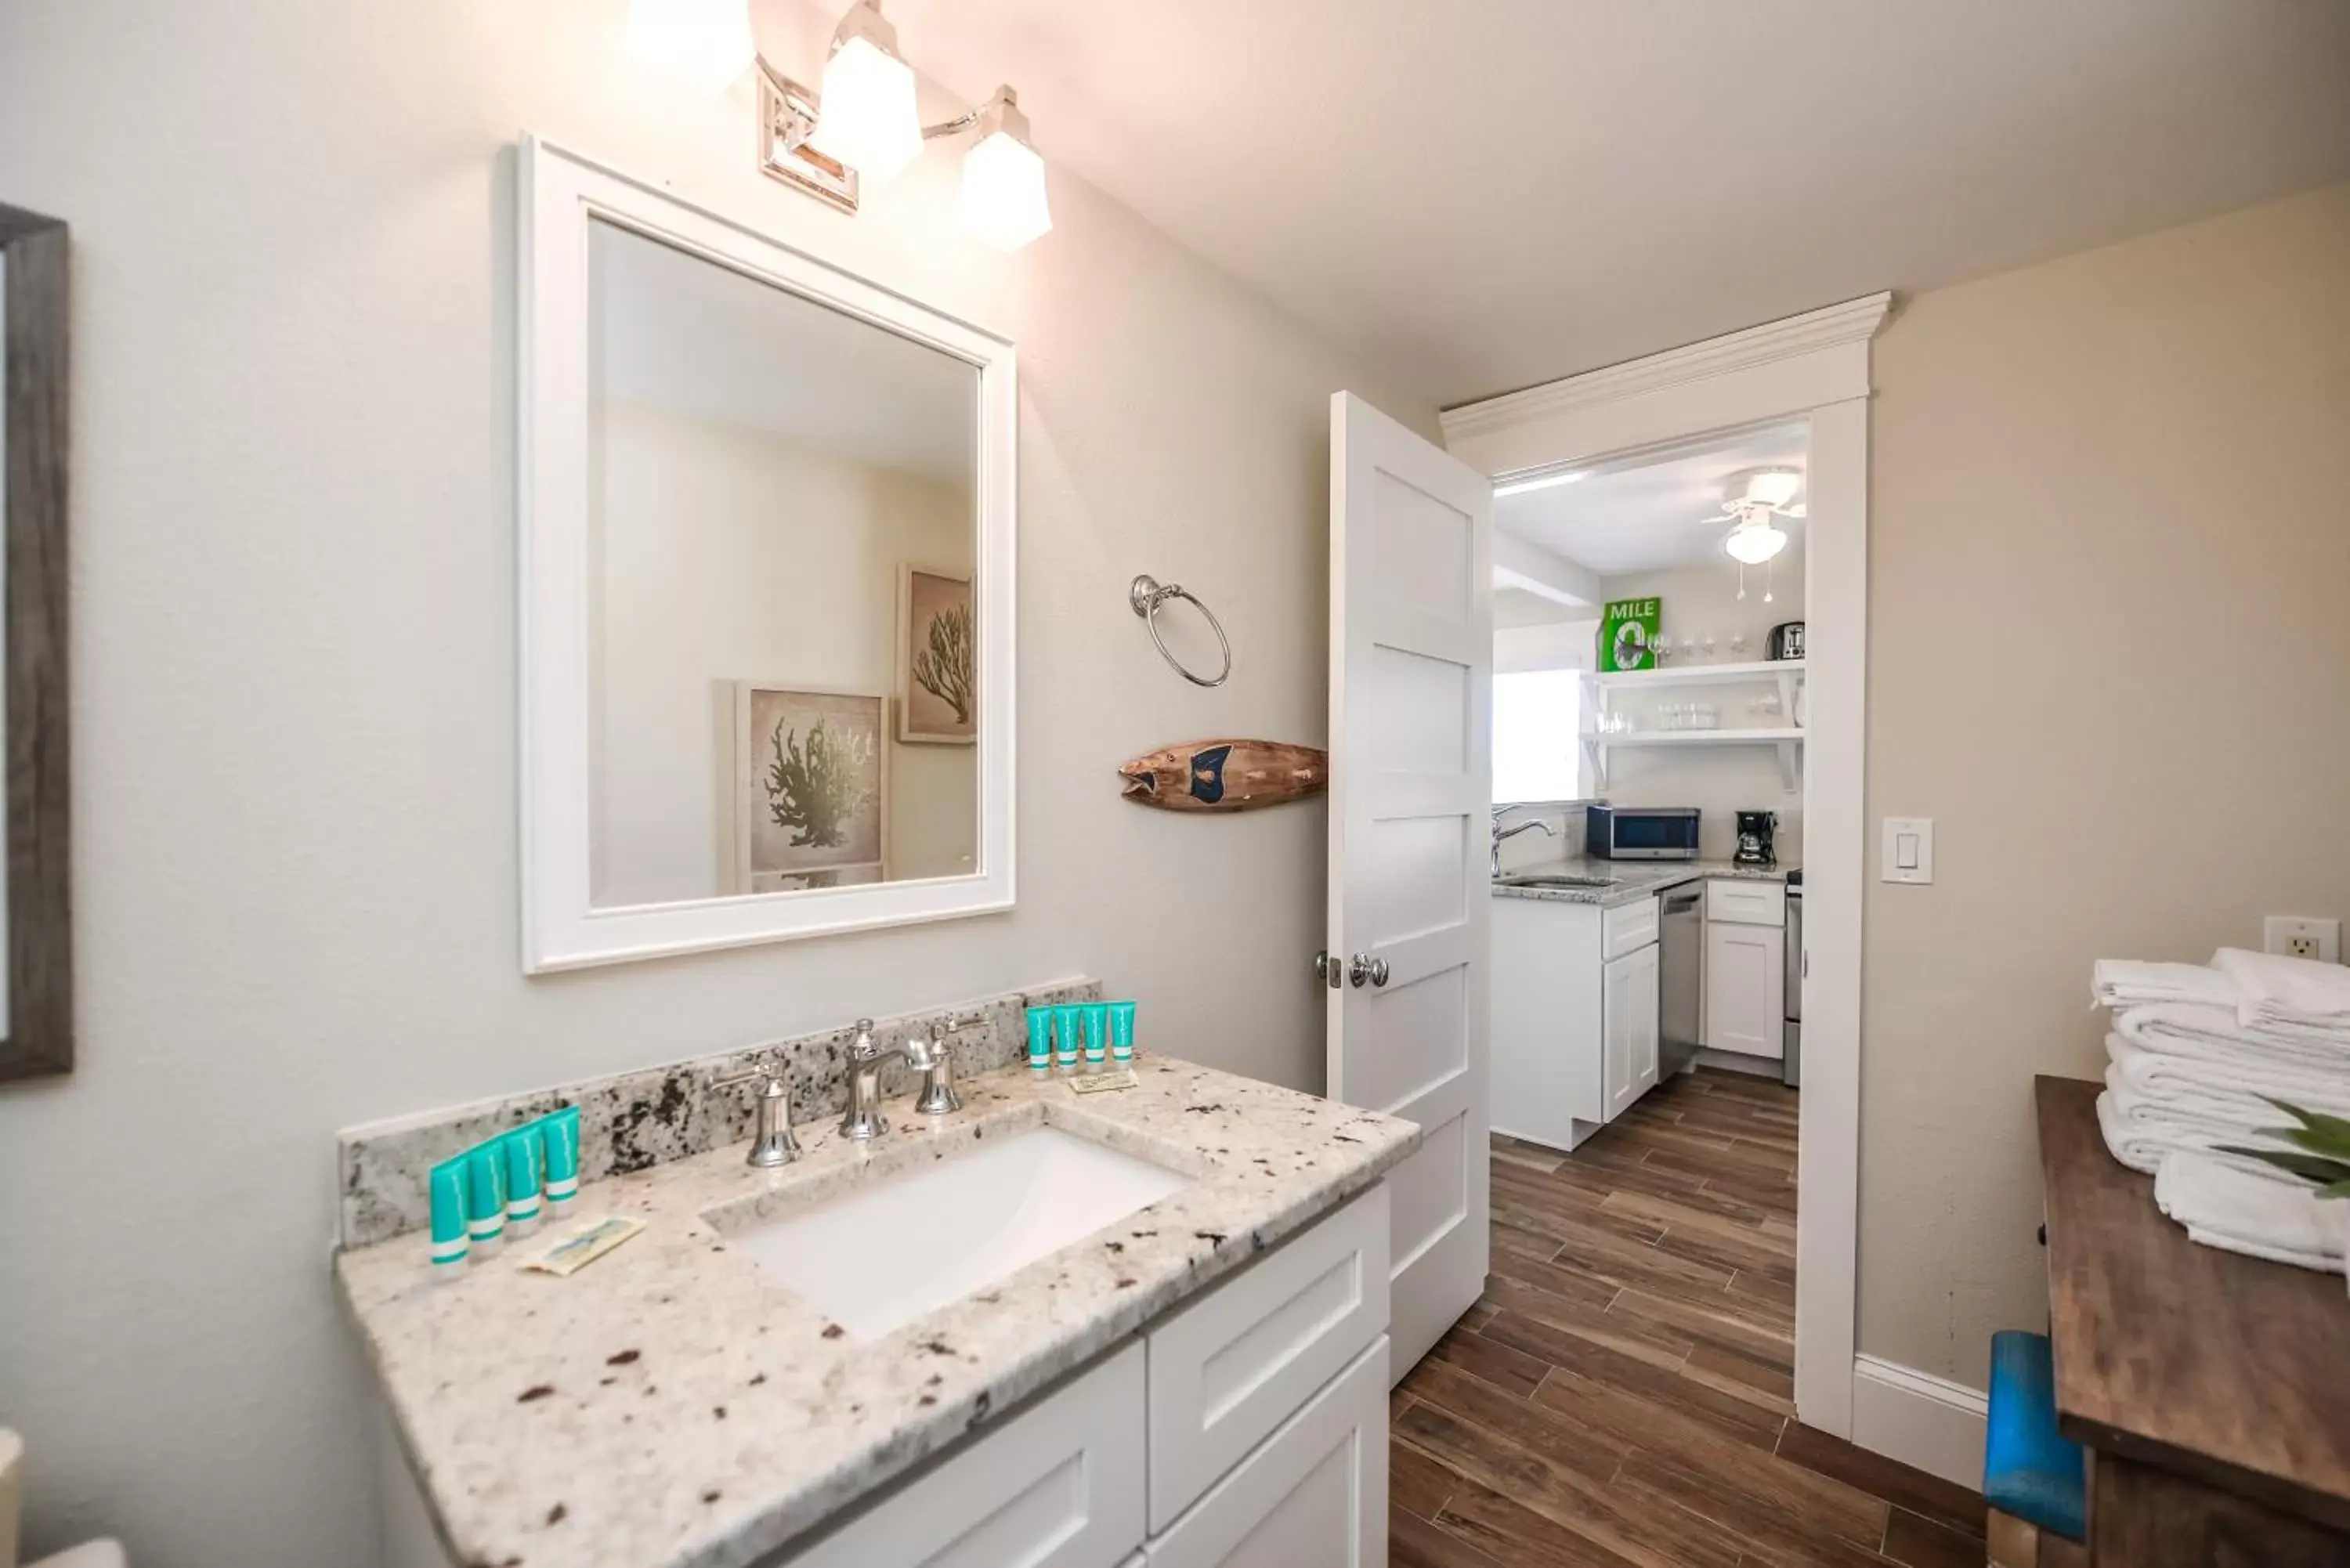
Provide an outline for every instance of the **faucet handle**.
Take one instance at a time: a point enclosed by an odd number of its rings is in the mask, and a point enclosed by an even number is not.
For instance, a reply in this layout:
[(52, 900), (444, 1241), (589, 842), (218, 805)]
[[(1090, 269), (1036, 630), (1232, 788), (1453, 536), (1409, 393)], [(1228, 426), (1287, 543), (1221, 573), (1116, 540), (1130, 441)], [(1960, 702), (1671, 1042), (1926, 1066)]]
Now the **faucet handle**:
[(713, 1090), (730, 1088), (755, 1081), (762, 1083), (763, 1088), (770, 1085), (788, 1085), (788, 1068), (780, 1064), (771, 1050), (763, 1050), (754, 1054), (751, 1066), (743, 1071), (709, 1081), (708, 1087)]

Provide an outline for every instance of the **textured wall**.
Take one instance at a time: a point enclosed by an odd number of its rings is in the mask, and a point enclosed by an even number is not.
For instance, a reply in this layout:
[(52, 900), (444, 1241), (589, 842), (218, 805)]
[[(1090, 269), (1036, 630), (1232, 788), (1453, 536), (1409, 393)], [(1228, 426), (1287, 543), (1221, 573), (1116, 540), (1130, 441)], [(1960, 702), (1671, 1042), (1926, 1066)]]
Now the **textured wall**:
[[(1305, 968), (1322, 929), (1325, 814), (1317, 804), (1205, 822), (1122, 804), (1112, 764), (1155, 743), (1225, 732), (1320, 743), (1325, 734), (1326, 397), (1349, 385), (1423, 430), (1433, 418), (1099, 194), (1055, 171), (1056, 234), (1008, 260), (961, 239), (952, 223), (956, 154), (939, 145), (852, 223), (753, 173), (751, 98), (683, 99), (621, 57), (621, 0), (431, 0), (389, 7), (286, 0), (15, 0), (0, 11), (0, 193), (75, 224), (75, 838), (83, 1064), (69, 1080), (0, 1090), (0, 1418), (29, 1438), (33, 1549), (106, 1529), (146, 1568), (254, 1568), (374, 1561), (368, 1387), (328, 1290), (335, 1127), (360, 1120), (594, 1075), (1082, 971), (1141, 1002), (1147, 1041), (1292, 1086), (1321, 1086), (1321, 997)], [(1017, 339), (1021, 354), (1020, 906), (1011, 916), (525, 981), (516, 953), (511, 143), (528, 129), (613, 161)], [(1123, 601), (1142, 570), (1199, 589), (1234, 637), (1233, 682), (1211, 694), (1166, 670)], [(763, 46), (805, 73), (834, 16), (761, 7)]]
[(2350, 671), (2350, 540), (2339, 501), (2350, 409), (2350, 187), (2336, 188), (1915, 298), (1876, 342), (1873, 421), (1868, 813), (1937, 818), (1935, 885), (1867, 885), (1859, 1334), (1864, 1352), (1981, 1386), (1991, 1331), (2046, 1320), (2031, 1075), (2101, 1072), (2102, 1021), (2087, 1010), (2089, 965), (2103, 954), (2201, 961), (2219, 944), (2258, 946), (2263, 912), (2350, 916), (2350, 736), (2342, 683)]

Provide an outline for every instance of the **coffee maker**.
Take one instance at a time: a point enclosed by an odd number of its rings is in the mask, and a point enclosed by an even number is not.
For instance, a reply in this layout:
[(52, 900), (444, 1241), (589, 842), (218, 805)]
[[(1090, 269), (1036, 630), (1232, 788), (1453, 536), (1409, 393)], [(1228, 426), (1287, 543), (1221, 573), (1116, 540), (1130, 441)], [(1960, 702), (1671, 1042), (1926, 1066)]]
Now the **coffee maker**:
[(1778, 820), (1775, 813), (1767, 811), (1740, 811), (1735, 813), (1737, 845), (1732, 859), (1736, 865), (1771, 867), (1776, 865), (1774, 836)]

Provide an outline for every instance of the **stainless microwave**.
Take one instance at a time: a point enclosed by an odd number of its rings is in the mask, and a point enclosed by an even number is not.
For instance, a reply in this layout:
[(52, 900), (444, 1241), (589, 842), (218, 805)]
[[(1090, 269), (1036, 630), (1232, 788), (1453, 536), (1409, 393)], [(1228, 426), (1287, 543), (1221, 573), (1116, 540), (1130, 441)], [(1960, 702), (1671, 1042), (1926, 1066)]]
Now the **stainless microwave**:
[(1586, 807), (1586, 853), (1592, 857), (1617, 860), (1695, 860), (1698, 857), (1700, 810), (1690, 807), (1622, 807), (1596, 805)]

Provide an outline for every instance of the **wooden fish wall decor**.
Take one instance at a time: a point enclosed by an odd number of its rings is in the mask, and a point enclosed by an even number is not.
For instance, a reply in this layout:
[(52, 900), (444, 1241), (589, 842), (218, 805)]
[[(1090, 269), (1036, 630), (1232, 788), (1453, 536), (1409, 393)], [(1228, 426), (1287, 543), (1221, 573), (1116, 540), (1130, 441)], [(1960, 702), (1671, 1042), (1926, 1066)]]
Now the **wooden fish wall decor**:
[(1328, 760), (1325, 750), (1253, 739), (1208, 739), (1163, 747), (1119, 765), (1125, 798), (1164, 809), (1186, 811), (1238, 811), (1298, 800), (1325, 791), (1328, 781)]

